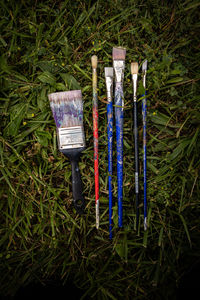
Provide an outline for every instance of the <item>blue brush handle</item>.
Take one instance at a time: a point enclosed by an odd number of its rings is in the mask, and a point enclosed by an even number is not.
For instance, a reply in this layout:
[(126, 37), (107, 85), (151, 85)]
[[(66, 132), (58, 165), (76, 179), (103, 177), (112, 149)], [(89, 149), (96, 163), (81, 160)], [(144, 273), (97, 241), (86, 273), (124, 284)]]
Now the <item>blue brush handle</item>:
[(144, 220), (146, 220), (147, 216), (147, 185), (146, 181), (147, 173), (147, 159), (146, 142), (146, 135), (147, 123), (146, 119), (147, 113), (147, 104), (145, 95), (146, 95), (146, 91), (145, 94), (143, 96), (144, 97), (142, 102), (142, 106), (143, 124), (143, 167), (144, 185)]
[(116, 85), (115, 92), (115, 113), (116, 133), (117, 153), (117, 174), (118, 194), (118, 227), (122, 227), (123, 207), (122, 208), (123, 194), (123, 94), (122, 85)]
[(134, 121), (134, 135), (135, 153), (135, 187), (136, 203), (136, 229), (138, 232), (139, 220), (139, 157), (138, 132), (138, 116), (137, 101), (134, 101), (133, 105), (134, 111), (133, 109)]
[(107, 127), (108, 145), (108, 174), (109, 172), (108, 180), (109, 198), (109, 238), (112, 239), (112, 229), (113, 225), (112, 214), (113, 216), (112, 207), (112, 163), (113, 145), (112, 147), (113, 139), (113, 105), (111, 100), (107, 105)]

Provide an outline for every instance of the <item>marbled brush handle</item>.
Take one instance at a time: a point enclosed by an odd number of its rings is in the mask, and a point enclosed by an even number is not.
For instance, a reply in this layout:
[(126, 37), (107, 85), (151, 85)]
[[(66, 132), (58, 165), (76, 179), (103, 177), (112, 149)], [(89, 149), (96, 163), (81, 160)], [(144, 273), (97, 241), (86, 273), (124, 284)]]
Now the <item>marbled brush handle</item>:
[(118, 227), (122, 227), (123, 208), (122, 204), (123, 198), (123, 108), (124, 104), (123, 97), (123, 88), (121, 83), (116, 83), (115, 90), (115, 114), (116, 132), (117, 152), (117, 173), (118, 193)]
[(108, 144), (108, 172), (109, 174), (108, 179), (109, 197), (109, 238), (112, 239), (112, 228), (113, 224), (112, 215), (112, 164), (113, 146), (112, 147), (113, 139), (113, 105), (111, 100), (107, 105), (107, 126)]
[(98, 150), (98, 106), (97, 87), (97, 73), (96, 68), (93, 68), (93, 127), (94, 147), (94, 164), (95, 184), (95, 199), (96, 219), (96, 227), (98, 230), (99, 226), (99, 177)]

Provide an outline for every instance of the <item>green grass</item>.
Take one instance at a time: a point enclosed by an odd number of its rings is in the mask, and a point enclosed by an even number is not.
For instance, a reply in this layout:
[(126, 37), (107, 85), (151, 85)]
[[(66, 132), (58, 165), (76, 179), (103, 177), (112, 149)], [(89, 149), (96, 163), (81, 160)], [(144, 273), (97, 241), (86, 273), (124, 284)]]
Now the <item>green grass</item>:
[[(159, 1), (67, 1), (32, 1), (1, 1), (0, 74), (1, 88), (0, 109), (1, 113), (0, 158), (0, 283), (2, 294), (14, 294), (18, 288), (32, 282), (45, 282), (52, 277), (65, 282), (72, 280), (83, 290), (84, 298), (105, 299), (167, 299), (175, 297), (175, 290), (181, 277), (191, 264), (199, 259), (199, 196), (200, 192), (199, 177), (200, 118), (199, 73), (199, 1), (177, 1), (167, 3)], [(103, 67), (112, 65), (112, 46), (125, 46), (127, 51), (124, 89), (125, 93), (124, 134), (124, 227), (120, 231), (117, 227), (116, 149), (114, 155), (113, 195), (115, 200), (114, 213), (114, 239), (110, 243), (108, 229), (108, 189), (106, 127), (106, 97)], [(50, 110), (47, 95), (51, 92), (81, 88), (84, 100), (84, 120), (87, 148), (82, 157), (80, 166), (87, 206), (85, 216), (78, 217), (72, 206), (71, 175), (70, 163), (57, 149), (55, 124)], [(134, 156), (132, 106), (132, 87), (130, 71), (130, 61), (138, 60), (140, 68), (144, 59), (148, 59), (147, 85), (148, 89), (148, 231), (143, 231), (143, 209), (141, 201), (140, 234), (136, 235), (135, 226), (134, 193)], [(97, 53), (99, 60), (98, 72), (99, 118), (100, 194), (100, 229), (96, 232), (95, 225), (92, 113), (91, 57)], [(141, 169), (141, 193), (142, 189), (142, 121), (140, 113), (139, 126)], [(141, 75), (138, 96), (142, 94)]]

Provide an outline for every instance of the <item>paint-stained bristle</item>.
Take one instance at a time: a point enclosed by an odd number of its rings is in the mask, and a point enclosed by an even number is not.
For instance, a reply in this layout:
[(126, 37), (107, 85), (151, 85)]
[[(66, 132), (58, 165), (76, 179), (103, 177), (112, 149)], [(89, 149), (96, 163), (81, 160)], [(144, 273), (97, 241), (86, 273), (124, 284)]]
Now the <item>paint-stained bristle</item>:
[(68, 101), (76, 99), (82, 99), (82, 97), (81, 90), (71, 90), (73, 91), (62, 92), (58, 92), (49, 94), (48, 97), (50, 101), (55, 101), (53, 102), (60, 101)]
[(53, 93), (48, 95), (52, 112), (53, 114), (56, 125), (59, 128), (63, 128), (75, 126), (82, 126), (83, 124), (83, 110), (82, 95), (81, 90), (72, 90), (74, 91), (61, 92)]
[(95, 55), (94, 54), (91, 58), (92, 69), (93, 68), (97, 68), (98, 60), (97, 56)]
[(147, 61), (146, 59), (142, 65), (142, 70), (143, 72), (147, 70)]
[(105, 77), (113, 77), (113, 68), (111, 67), (105, 67), (104, 69), (105, 73)]
[(112, 53), (113, 60), (125, 60), (126, 53), (126, 49), (121, 47), (117, 47), (115, 48), (114, 46)]
[(133, 62), (132, 64), (131, 62), (131, 74), (138, 74), (138, 63), (137, 62)]

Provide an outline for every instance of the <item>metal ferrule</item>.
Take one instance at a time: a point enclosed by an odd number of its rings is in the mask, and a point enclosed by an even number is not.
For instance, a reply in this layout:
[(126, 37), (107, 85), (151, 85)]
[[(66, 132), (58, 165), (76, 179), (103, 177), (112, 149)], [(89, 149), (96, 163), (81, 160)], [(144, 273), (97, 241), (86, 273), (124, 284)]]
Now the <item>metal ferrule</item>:
[(68, 149), (72, 149), (76, 148), (85, 147), (85, 137), (84, 133), (83, 126), (74, 126), (72, 127), (62, 128), (58, 128), (58, 141), (59, 149), (61, 150)]
[(136, 101), (137, 101), (137, 81), (138, 75), (136, 74), (132, 74), (133, 86), (133, 100)]
[(113, 77), (106, 77), (105, 79), (106, 83), (106, 87), (107, 97), (108, 102), (111, 102), (112, 101), (113, 91)]
[(143, 87), (146, 88), (146, 71), (143, 71)]
[(114, 60), (113, 62), (113, 66), (115, 74), (115, 82), (118, 83), (123, 83), (124, 76), (125, 62), (124, 60)]
[(144, 220), (144, 229), (146, 232), (147, 228), (147, 217), (145, 217)]
[(93, 81), (93, 87), (96, 87), (97, 83), (97, 69), (96, 68), (92, 68), (93, 72), (92, 71)]

